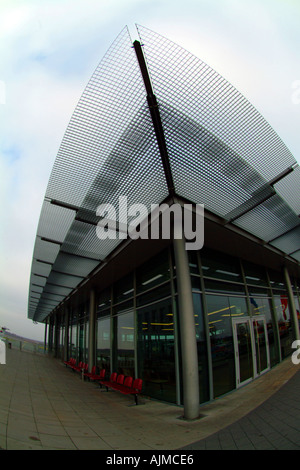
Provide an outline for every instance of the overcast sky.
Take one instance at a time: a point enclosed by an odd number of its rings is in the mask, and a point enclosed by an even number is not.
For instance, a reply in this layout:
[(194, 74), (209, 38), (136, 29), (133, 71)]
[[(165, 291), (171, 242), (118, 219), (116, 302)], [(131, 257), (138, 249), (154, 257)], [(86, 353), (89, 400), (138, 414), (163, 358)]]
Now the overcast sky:
[(13, 332), (30, 338), (43, 340), (45, 326), (33, 324), (27, 317), (27, 300), (32, 256), (39, 215), (50, 173), (63, 135), (82, 92), (101, 58), (124, 26), (128, 26), (133, 40), (137, 38), (135, 24), (141, 24), (174, 41), (199, 57), (227, 79), (257, 108), (277, 132), (300, 163), (300, 143), (299, 138), (300, 116), (300, 0), (61, 0), (0, 0), (0, 136), (0, 238), (0, 326), (6, 326)]

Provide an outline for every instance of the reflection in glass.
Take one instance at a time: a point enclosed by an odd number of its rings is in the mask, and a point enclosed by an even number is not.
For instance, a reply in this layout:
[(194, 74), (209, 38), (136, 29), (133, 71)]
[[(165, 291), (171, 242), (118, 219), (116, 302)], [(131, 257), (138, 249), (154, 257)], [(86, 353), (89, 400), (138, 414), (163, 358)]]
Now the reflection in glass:
[(236, 331), (238, 347), (239, 373), (239, 378), (240, 384), (247, 380), (253, 377), (253, 356), (251, 336), (249, 320), (244, 322), (238, 323), (236, 325)]
[(293, 341), (293, 334), (289, 309), (288, 304), (288, 300), (286, 295), (274, 295), (275, 314), (277, 319), (280, 339), (280, 343), (282, 359), (290, 355), (292, 351), (291, 349), (291, 345)]
[(245, 294), (245, 288), (243, 284), (239, 284), (222, 281), (207, 279), (204, 280), (205, 286), (205, 290), (208, 292), (217, 292), (225, 294)]
[(136, 278), (136, 283), (137, 293), (140, 293), (152, 288), (170, 279), (170, 273), (168, 255), (168, 251), (166, 250), (161, 253), (137, 269)]
[(246, 281), (248, 285), (257, 285), (261, 287), (263, 286), (267, 287), (268, 285), (266, 271), (263, 267), (253, 264), (249, 262), (243, 261), (243, 266), (245, 274)]
[(199, 275), (199, 271), (198, 262), (197, 252), (193, 250), (189, 250), (187, 251), (189, 264), (190, 273), (193, 274)]
[(88, 359), (89, 341), (89, 323), (88, 319), (86, 319), (85, 326), (85, 338), (84, 355), (84, 362), (87, 363), (88, 363)]
[(206, 338), (203, 320), (203, 313), (201, 299), (201, 295), (194, 293), (193, 296), (194, 311), (196, 332), (196, 336), (198, 356), (199, 385), (199, 394), (200, 404), (209, 400), (208, 365), (207, 359), (207, 355)]
[(58, 357), (62, 358), (63, 361), (64, 359), (64, 349), (63, 351), (65, 329), (64, 325), (60, 325), (62, 326), (59, 326), (59, 333), (58, 340), (57, 351)]
[(156, 288), (157, 289), (150, 290), (136, 297), (136, 303), (137, 307), (141, 306), (157, 301), (166, 297), (170, 296), (171, 292), (171, 287), (169, 282), (166, 282), (166, 283)]
[(134, 293), (133, 282), (133, 277), (132, 273), (131, 273), (114, 284), (113, 291), (113, 301), (114, 303), (118, 303), (123, 301), (129, 298), (133, 297)]
[(260, 298), (254, 296), (250, 298), (251, 317), (254, 317), (258, 315), (264, 315), (266, 320), (268, 340), (269, 345), (270, 363), (271, 367), (279, 362), (279, 351), (276, 330), (273, 319), (271, 311), (271, 299), (262, 297)]
[(108, 288), (99, 293), (97, 296), (96, 312), (98, 313), (99, 312), (105, 310), (110, 307), (111, 303), (111, 290), (112, 289)]
[(73, 324), (71, 327), (71, 331), (70, 350), (70, 357), (75, 358), (76, 358), (77, 361), (77, 324)]
[(122, 374), (134, 377), (134, 317), (133, 310), (113, 317), (113, 324), (114, 332), (113, 337), (114, 365), (114, 369), (118, 374)]
[(264, 371), (268, 366), (267, 349), (266, 334), (265, 336), (264, 322), (261, 320), (254, 320), (253, 325), (255, 345), (256, 352), (257, 372), (259, 374)]
[(138, 309), (137, 314), (138, 332), (137, 341), (138, 375), (144, 379), (144, 393), (152, 397), (176, 403), (175, 359), (174, 348), (174, 314), (172, 306), (171, 299), (166, 299), (151, 305)]
[(200, 253), (203, 275), (204, 277), (208, 277), (242, 283), (243, 282), (240, 264), (238, 259), (234, 257), (224, 254), (220, 252), (214, 251), (207, 248), (203, 248)]
[(230, 312), (235, 307), (230, 304), (228, 298), (226, 297), (214, 295), (207, 295), (206, 300), (208, 316), (209, 329), (211, 349), (212, 359), (213, 375), (214, 397), (219, 396), (235, 388), (235, 371), (234, 352), (232, 331), (231, 318)]
[(110, 373), (110, 316), (105, 316), (107, 317), (98, 318), (97, 322), (96, 343), (96, 364), (99, 369), (105, 369)]
[(85, 362), (84, 351), (84, 322), (82, 321), (80, 321), (79, 328), (78, 348), (78, 361), (82, 361)]

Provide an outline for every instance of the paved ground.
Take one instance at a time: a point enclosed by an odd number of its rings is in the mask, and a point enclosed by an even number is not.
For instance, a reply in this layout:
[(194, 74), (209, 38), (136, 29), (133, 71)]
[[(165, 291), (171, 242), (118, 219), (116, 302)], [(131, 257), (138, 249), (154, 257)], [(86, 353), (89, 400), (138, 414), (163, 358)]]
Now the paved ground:
[(289, 358), (249, 385), (201, 407), (201, 418), (190, 423), (182, 419), (182, 408), (148, 399), (143, 396), (141, 406), (132, 406), (133, 400), (116, 392), (101, 391), (96, 385), (82, 380), (79, 375), (74, 373), (60, 362), (46, 356), (32, 354), (13, 349), (7, 350), (6, 365), (0, 365), (0, 448), (10, 450), (53, 450), (58, 449), (79, 450), (143, 450), (158, 451), (162, 450), (227, 449), (300, 449), (300, 366), (294, 366)]
[(185, 447), (184, 450), (274, 450), (300, 450), (300, 370), (284, 385), (268, 399), (259, 406), (238, 421), (206, 438)]

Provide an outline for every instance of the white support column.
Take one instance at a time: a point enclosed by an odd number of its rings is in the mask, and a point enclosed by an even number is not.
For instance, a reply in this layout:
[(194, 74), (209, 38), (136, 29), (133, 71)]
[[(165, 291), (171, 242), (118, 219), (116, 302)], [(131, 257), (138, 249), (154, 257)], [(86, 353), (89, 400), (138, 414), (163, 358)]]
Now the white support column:
[(199, 417), (199, 386), (198, 363), (198, 359), (195, 324), (192, 290), (187, 253), (185, 249), (185, 239), (174, 239), (173, 242), (175, 257), (179, 312), (179, 320), (181, 343), (182, 365), (183, 394), (184, 408), (184, 417), (187, 419), (194, 419)]
[(292, 324), (294, 331), (295, 340), (299, 340), (300, 339), (298, 322), (297, 313), (294, 300), (291, 282), (290, 280), (289, 273), (286, 267), (283, 268), (285, 282), (288, 296), (288, 301), (291, 312), (290, 311), (291, 315)]

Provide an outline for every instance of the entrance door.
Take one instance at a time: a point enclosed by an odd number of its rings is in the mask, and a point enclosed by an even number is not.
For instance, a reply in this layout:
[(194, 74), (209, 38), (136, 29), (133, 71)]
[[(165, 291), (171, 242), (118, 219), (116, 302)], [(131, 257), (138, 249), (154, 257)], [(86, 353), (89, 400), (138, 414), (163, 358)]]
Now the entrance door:
[(255, 343), (256, 357), (256, 375), (259, 375), (266, 371), (270, 368), (270, 362), (269, 351), (268, 338), (265, 318), (262, 316), (258, 316), (251, 319), (253, 330), (253, 334)]
[(249, 382), (264, 372), (268, 370), (270, 366), (268, 341), (265, 316), (258, 316), (256, 317), (245, 317), (232, 320), (235, 355), (236, 375), (236, 388)]
[(234, 344), (235, 354), (236, 376), (236, 386), (238, 387), (252, 380), (254, 376), (254, 363), (253, 359), (254, 357), (255, 351), (253, 347), (254, 345), (252, 335), (251, 323), (249, 317), (244, 317), (246, 318), (233, 319), (233, 330)]

